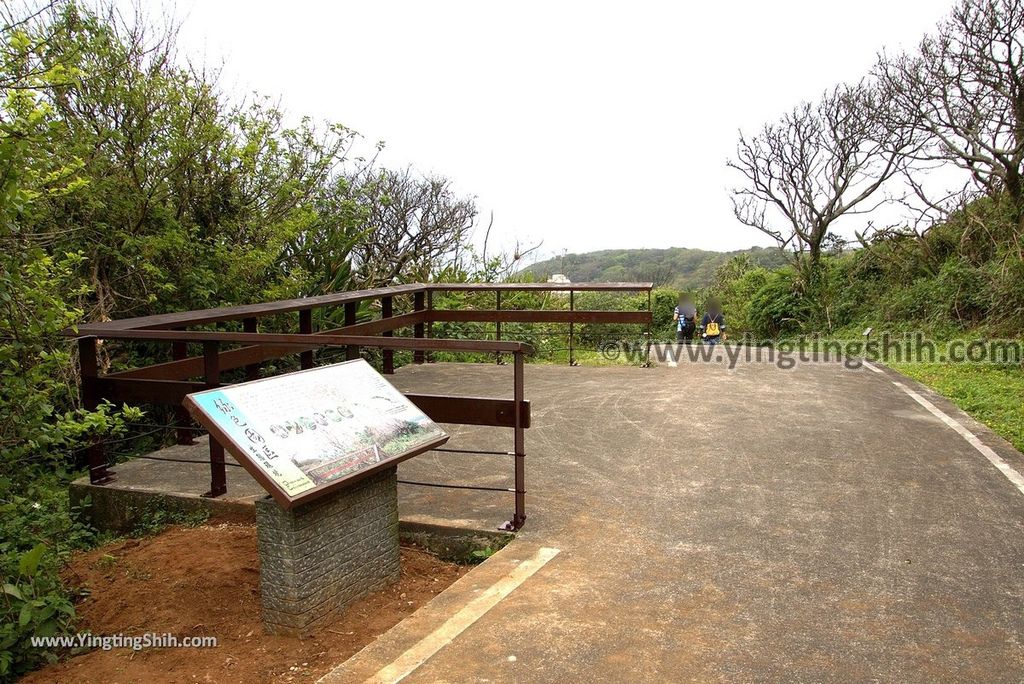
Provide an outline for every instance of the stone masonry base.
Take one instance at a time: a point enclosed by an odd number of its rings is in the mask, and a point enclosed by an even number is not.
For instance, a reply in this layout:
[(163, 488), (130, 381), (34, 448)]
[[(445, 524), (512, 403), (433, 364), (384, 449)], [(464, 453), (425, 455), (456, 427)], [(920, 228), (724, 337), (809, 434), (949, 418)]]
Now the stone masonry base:
[(396, 468), (389, 468), (349, 487), (288, 511), (283, 510), (270, 498), (257, 500), (256, 509), (263, 624), (267, 633), (303, 636), (329, 621), (354, 601), (397, 580), (399, 576), (399, 539)]

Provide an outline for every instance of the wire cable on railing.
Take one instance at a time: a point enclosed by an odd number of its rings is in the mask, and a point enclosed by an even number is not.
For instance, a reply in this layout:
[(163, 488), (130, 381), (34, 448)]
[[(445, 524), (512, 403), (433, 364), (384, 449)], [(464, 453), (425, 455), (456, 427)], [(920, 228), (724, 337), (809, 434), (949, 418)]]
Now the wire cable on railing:
[(200, 432), (206, 432), (205, 428), (188, 425), (165, 425), (155, 424), (133, 423), (131, 427), (136, 427), (153, 428), (165, 430), (188, 430)]
[(514, 452), (504, 451), (487, 451), (463, 449), (441, 448), (437, 448), (430, 451), (450, 453), (470, 454), (491, 455), (514, 456)]
[[(133, 458), (147, 460), (171, 462), (192, 464), (196, 465), (209, 466), (209, 460), (202, 460), (204, 461), (179, 458), (163, 457), (148, 455), (140, 455), (132, 457)], [(233, 467), (243, 467), (238, 463), (225, 460), (223, 465)]]
[(400, 478), (397, 483), (419, 486), (442, 488), (460, 489), (486, 491), (507, 492), (516, 492), (515, 488), (506, 488), (468, 485), (461, 485), (437, 483), (432, 483), (417, 481), (401, 480)]
[(85, 452), (94, 446), (100, 445), (105, 446), (126, 442), (143, 438), (155, 434), (161, 430), (156, 429), (137, 435), (132, 435), (120, 438), (107, 440), (102, 440), (86, 446), (70, 450), (69, 453), (74, 454)]

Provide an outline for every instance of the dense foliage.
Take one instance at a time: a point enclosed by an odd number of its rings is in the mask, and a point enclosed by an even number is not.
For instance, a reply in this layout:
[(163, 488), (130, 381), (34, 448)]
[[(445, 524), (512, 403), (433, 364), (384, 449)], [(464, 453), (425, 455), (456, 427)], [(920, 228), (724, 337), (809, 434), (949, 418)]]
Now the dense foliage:
[[(111, 6), (60, 1), (4, 4), (0, 11), (0, 293), (0, 475), (0, 563), (4, 576), (0, 605), (0, 680), (19, 674), (54, 654), (28, 647), (28, 636), (69, 630), (74, 611), (55, 573), (63, 554), (92, 540), (92, 531), (74, 526), (62, 488), (77, 466), (80, 449), (91, 440), (117, 438), (140, 413), (135, 408), (106, 406), (87, 413), (77, 405), (77, 368), (71, 344), (61, 332), (82, 322), (298, 296), (426, 278), (442, 268), (464, 271), (474, 257), (464, 244), (477, 214), (473, 199), (455, 194), (447, 179), (375, 167), (373, 146), (367, 159), (356, 154), (361, 139), (343, 125), (291, 119), (265, 98), (237, 103), (218, 91), (215, 75), (187, 63), (175, 51), (173, 26), (155, 29), (136, 19), (125, 21)], [(106, 344), (100, 348), (103, 370), (167, 358), (167, 348)]]
[(565, 274), (572, 282), (654, 282), (656, 286), (690, 289), (705, 287), (713, 281), (717, 269), (734, 256), (746, 255), (754, 264), (768, 268), (780, 266), (786, 263), (786, 256), (780, 249), (753, 247), (747, 250), (726, 253), (686, 248), (673, 247), (664, 249), (621, 249), (567, 254), (535, 263), (524, 269), (524, 273), (542, 281), (556, 273)]
[(999, 198), (984, 198), (974, 202), (923, 236), (881, 234), (862, 248), (825, 257), (814, 278), (808, 285), (793, 268), (766, 270), (739, 258), (720, 270), (711, 290), (723, 299), (735, 329), (760, 340), (802, 334), (846, 335), (855, 337), (868, 325), (895, 332), (917, 330), (943, 338), (970, 332), (989, 336), (1018, 337), (1024, 332), (1024, 254), (1015, 234), (1013, 217), (1002, 211)]

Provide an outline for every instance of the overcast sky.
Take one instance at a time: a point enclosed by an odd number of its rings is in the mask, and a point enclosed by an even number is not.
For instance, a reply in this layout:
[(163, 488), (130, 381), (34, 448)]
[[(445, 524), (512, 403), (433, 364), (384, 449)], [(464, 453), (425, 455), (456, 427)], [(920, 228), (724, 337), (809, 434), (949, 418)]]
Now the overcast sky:
[[(407, 165), (452, 178), (462, 192), (476, 196), (483, 224), (494, 211), (494, 234), (505, 244), (544, 241), (540, 256), (614, 248), (679, 246), (730, 251), (772, 241), (734, 220), (727, 190), (738, 180), (724, 165), (734, 149), (738, 129), (751, 132), (803, 99), (811, 99), (831, 84), (863, 76), (880, 48), (910, 47), (950, 9), (952, 0), (736, 1), (697, 6), (681, 2), (450, 2), (178, 0), (173, 10), (182, 22), (180, 48), (194, 61), (223, 65), (223, 87), (240, 95), (253, 91), (277, 97), (291, 115), (335, 120), (359, 131), (368, 141), (385, 140), (384, 164)], [(843, 233), (863, 225), (861, 216), (840, 223)]]

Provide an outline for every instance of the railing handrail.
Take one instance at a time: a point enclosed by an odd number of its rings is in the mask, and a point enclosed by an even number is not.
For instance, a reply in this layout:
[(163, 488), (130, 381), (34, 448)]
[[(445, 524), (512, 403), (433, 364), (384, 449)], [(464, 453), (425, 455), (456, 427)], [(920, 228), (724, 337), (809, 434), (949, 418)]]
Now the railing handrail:
[(456, 351), (498, 353), (531, 353), (533, 348), (528, 344), (520, 342), (464, 339), (421, 338), (339, 335), (321, 333), (305, 334), (228, 332), (171, 330), (96, 330), (94, 326), (80, 326), (78, 337), (95, 337), (99, 339), (141, 340), (175, 342), (214, 342), (259, 345), (292, 346), (304, 348), (351, 345), (376, 348), (422, 351)]
[(339, 305), (356, 303), (370, 299), (420, 293), (453, 291), (546, 291), (550, 292), (619, 291), (649, 291), (654, 288), (651, 282), (627, 282), (605, 283), (580, 282), (576, 283), (414, 283), (362, 290), (354, 290), (300, 298), (153, 315), (84, 324), (77, 329), (69, 328), (64, 333), (71, 337), (120, 331), (146, 329), (168, 329), (281, 314)]
[(510, 291), (554, 291), (561, 292), (576, 291), (580, 292), (587, 291), (646, 291), (654, 288), (653, 282), (587, 282), (567, 283), (545, 282), (543, 283), (428, 283), (423, 286), (430, 291)]
[[(109, 331), (141, 329), (159, 329), (260, 317), (350, 303), (382, 297), (423, 292), (425, 287), (421, 284), (410, 284), (363, 290), (354, 290), (307, 297), (258, 303), (152, 315), (93, 323), (88, 324), (91, 329)], [(66, 333), (70, 336), (79, 336), (69, 329)]]

